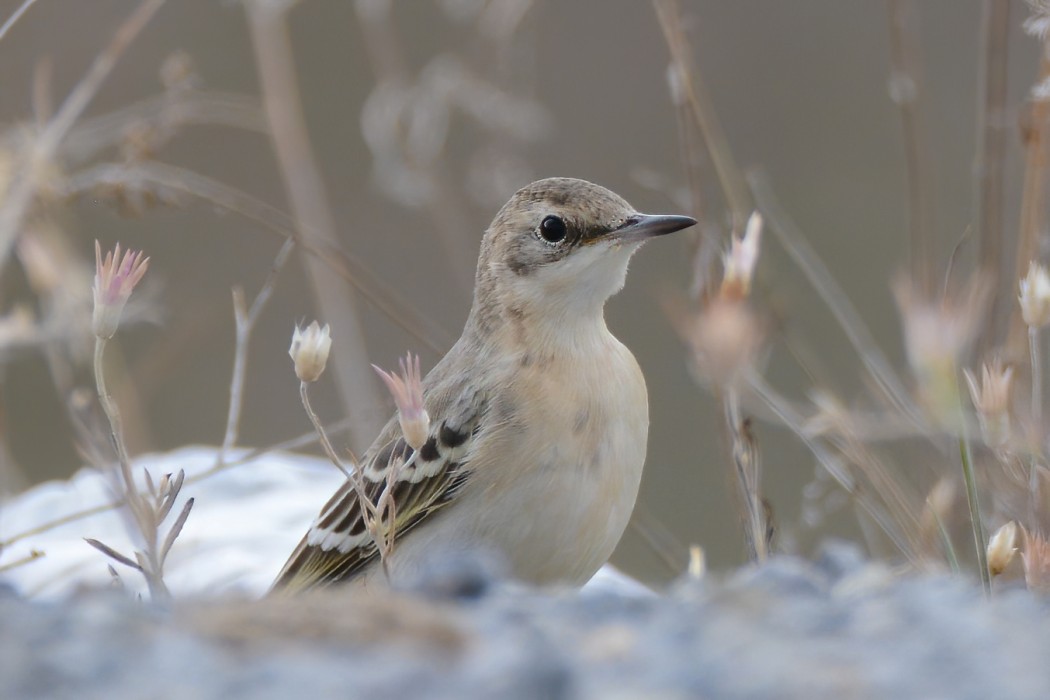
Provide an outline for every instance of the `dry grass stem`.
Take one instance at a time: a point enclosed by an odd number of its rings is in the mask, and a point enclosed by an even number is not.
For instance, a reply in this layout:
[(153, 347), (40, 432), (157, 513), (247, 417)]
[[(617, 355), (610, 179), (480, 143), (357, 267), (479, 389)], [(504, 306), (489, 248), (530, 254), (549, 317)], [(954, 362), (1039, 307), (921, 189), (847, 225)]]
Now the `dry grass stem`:
[(771, 522), (767, 519), (761, 489), (761, 461), (757, 443), (752, 432), (749, 419), (744, 419), (741, 415), (735, 389), (729, 388), (724, 403), (727, 427), (730, 439), (731, 460), (733, 464), (739, 499), (742, 505), (742, 517), (745, 540), (751, 560), (760, 563), (764, 562), (770, 554), (771, 536)]
[(888, 0), (891, 72), (889, 82), (890, 99), (899, 107), (905, 144), (905, 158), (907, 175), (908, 209), (911, 274), (912, 283), (927, 294), (932, 293), (933, 271), (933, 253), (935, 245), (935, 220), (933, 208), (933, 171), (923, 119), (924, 114), (922, 53), (918, 9), (914, 0)]
[(300, 382), (300, 399), (319, 439), (321, 445), (327, 457), (343, 474), (349, 480), (355, 484), (355, 489), (361, 488), (357, 474), (356, 459), (352, 460), (355, 465), (353, 473), (345, 466), (332, 445), (326, 432), (309, 399), (308, 384), (304, 382)]
[(654, 0), (653, 5), (671, 55), (671, 75), (672, 95), (682, 95), (682, 102), (687, 104), (702, 134), (723, 191), (726, 197), (732, 217), (732, 230), (741, 231), (754, 209), (752, 197), (741, 171), (734, 159), (727, 139), (704, 83), (700, 72), (692, 59), (692, 53), (683, 30), (678, 0)]
[(0, 40), (1, 42), (10, 30), (27, 11), (35, 4), (36, 0), (24, 0), (0, 27)]
[[(310, 144), (303, 116), (284, 8), (277, 8), (271, 3), (248, 3), (246, 7), (265, 108), (278, 161), (300, 238), (325, 249), (338, 249), (338, 236), (325, 191), (325, 187)], [(362, 449), (379, 429), (378, 395), (368, 369), (367, 354), (353, 287), (313, 256), (304, 256), (302, 260), (318, 303), (319, 314), (333, 322), (341, 329), (340, 342), (341, 352), (334, 358), (336, 379), (343, 406), (356, 421), (357, 427), (351, 432), (351, 443)]]
[(977, 487), (976, 477), (969, 442), (964, 434), (959, 439), (959, 447), (966, 494), (977, 559), (978, 570), (986, 596), (991, 594), (991, 573), (987, 563), (986, 539)]
[(801, 232), (780, 206), (764, 176), (756, 173), (749, 178), (756, 202), (766, 221), (766, 226), (778, 239), (784, 249), (802, 272), (835, 317), (867, 371), (893, 407), (911, 420), (920, 425), (924, 422), (912, 399), (858, 312)]
[[(1027, 107), (1026, 123), (1022, 131), (1022, 142), (1025, 153), (1025, 165), (1020, 213), (1020, 222), (1013, 276), (1015, 283), (1021, 280), (1029, 270), (1031, 262), (1039, 257), (1046, 218), (1047, 165), (1050, 161), (1050, 99), (1033, 100)], [(1019, 306), (1011, 305), (1009, 331), (1004, 352), (1007, 357), (1020, 357), (1025, 352), (1026, 328)], [(1050, 47), (1044, 42), (1037, 83), (1041, 84), (1050, 79)]]
[[(985, 273), (993, 280), (995, 292), (992, 301), (993, 319), (1007, 318), (1006, 305), (1010, 297), (999, 292), (1002, 287), (998, 282), (1003, 273), (1002, 260), (1005, 238), (1003, 222), (1004, 203), (1005, 167), (1010, 122), (1007, 105), (1008, 69), (1008, 42), (1011, 16), (1009, 0), (982, 0), (982, 7), (980, 56), (978, 73), (977, 136), (976, 156), (973, 169), (974, 183), (973, 199), (975, 210), (973, 220), (978, 242), (978, 259)], [(982, 342), (982, 349), (987, 352), (989, 345)], [(997, 334), (1006, 331), (1004, 327), (996, 329)]]
[[(781, 395), (776, 391), (755, 371), (747, 375), (747, 387), (768, 406), (780, 424), (792, 431), (808, 449), (825, 471), (849, 497), (861, 513), (868, 517), (893, 544), (895, 548), (911, 562), (917, 564), (921, 561), (921, 547), (916, 542), (916, 531), (899, 515), (892, 514), (881, 501), (881, 493), (876, 489), (864, 488), (849, 468), (850, 461), (838, 455), (821, 440), (812, 437), (806, 427), (806, 419)], [(874, 474), (870, 469), (861, 473)]]
[(4, 564), (0, 565), (0, 574), (7, 572), (19, 567), (29, 564), (46, 556), (45, 552), (40, 550), (32, 549), (29, 554)]

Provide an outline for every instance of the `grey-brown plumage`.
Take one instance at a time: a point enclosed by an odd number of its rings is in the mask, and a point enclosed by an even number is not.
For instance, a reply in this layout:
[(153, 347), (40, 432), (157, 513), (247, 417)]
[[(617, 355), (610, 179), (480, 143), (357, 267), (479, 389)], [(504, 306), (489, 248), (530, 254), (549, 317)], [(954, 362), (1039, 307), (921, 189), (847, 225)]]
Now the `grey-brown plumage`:
[[(497, 215), (482, 240), (472, 309), (460, 339), (423, 380), (425, 408), (431, 419), (430, 435), (411, 465), (401, 471), (396, 490), (395, 545), (385, 565), (392, 577), (419, 565), (425, 557), (445, 551), (484, 547), (504, 557), (513, 577), (538, 583), (583, 583), (607, 559), (625, 527), (636, 497), (645, 453), (648, 411), (644, 380), (631, 353), (608, 332), (603, 315), (604, 302), (622, 287), (629, 259), (644, 240), (695, 224), (689, 217), (642, 215), (616, 194), (583, 180), (551, 177), (520, 189)], [(276, 589), (300, 590), (357, 578), (368, 580), (381, 575), (378, 549), (366, 530), (354, 490), (346, 483), (324, 508), (277, 578)], [(373, 503), (382, 491), (390, 466), (411, 456), (396, 419), (391, 419), (362, 459), (366, 488)]]

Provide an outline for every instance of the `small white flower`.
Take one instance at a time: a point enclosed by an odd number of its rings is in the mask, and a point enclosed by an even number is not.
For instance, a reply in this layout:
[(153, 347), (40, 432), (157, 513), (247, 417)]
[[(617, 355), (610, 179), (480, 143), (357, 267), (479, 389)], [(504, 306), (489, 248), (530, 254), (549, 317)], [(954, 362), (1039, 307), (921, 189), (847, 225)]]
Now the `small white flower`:
[(407, 357), (399, 360), (401, 375), (389, 373), (374, 365), (372, 366), (384, 382), (394, 399), (398, 409), (399, 420), (405, 440), (409, 446), (418, 451), (427, 440), (429, 433), (429, 417), (424, 406), (419, 357), (409, 353)]
[(1032, 261), (1027, 276), (1020, 281), (1020, 293), (1019, 298), (1024, 322), (1030, 327), (1041, 327), (1050, 323), (1050, 276), (1042, 265), (1038, 264)]
[(123, 310), (134, 288), (141, 280), (148, 268), (149, 258), (144, 258), (142, 252), (126, 251), (122, 258), (119, 244), (103, 258), (97, 239), (95, 243), (96, 271), (93, 288), (94, 307), (92, 321), (92, 330), (97, 337), (105, 340), (110, 338), (116, 333)]
[(317, 380), (324, 371), (331, 345), (330, 330), (328, 323), (321, 327), (315, 320), (304, 330), (297, 325), (294, 331), (289, 353), (294, 362), (296, 375), (303, 382), (312, 382)]

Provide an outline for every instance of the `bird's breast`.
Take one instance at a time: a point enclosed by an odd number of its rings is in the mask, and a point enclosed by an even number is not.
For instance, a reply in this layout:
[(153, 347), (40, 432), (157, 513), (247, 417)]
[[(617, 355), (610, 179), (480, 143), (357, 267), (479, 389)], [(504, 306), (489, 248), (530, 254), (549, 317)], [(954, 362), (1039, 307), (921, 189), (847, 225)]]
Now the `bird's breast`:
[(583, 352), (550, 355), (546, 360), (523, 363), (512, 375), (502, 400), (512, 404), (506, 408), (507, 419), (489, 446), (504, 458), (490, 463), (487, 473), (478, 473), (478, 484), (493, 510), (515, 518), (515, 528), (500, 528), (505, 540), (497, 545), (509, 559), (515, 576), (540, 583), (563, 582), (582, 584), (608, 559), (625, 529), (636, 500), (645, 457), (648, 428), (648, 404), (644, 379), (632, 354), (607, 331), (594, 345)]

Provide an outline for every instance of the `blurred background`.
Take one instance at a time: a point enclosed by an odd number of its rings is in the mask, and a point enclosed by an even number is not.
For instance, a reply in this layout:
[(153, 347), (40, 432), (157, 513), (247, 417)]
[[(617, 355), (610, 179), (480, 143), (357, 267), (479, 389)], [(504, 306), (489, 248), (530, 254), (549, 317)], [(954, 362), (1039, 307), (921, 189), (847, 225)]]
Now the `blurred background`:
[[(249, 303), (264, 283), (284, 240), (265, 205), (286, 214), (294, 209), (266, 123), (267, 109), (300, 108), (338, 245), (292, 253), (255, 328), (249, 346), (240, 445), (265, 446), (308, 432), (287, 350), (294, 323), (317, 318), (332, 325), (333, 352), (347, 357), (358, 323), (368, 356), (350, 356), (360, 371), (369, 361), (390, 368), (406, 350), (419, 351), (426, 371), (458, 335), (469, 308), (478, 243), (490, 219), (515, 189), (541, 177), (560, 175), (590, 179), (618, 192), (643, 212), (695, 213), (685, 163), (700, 175), (704, 223), (728, 246), (730, 224), (711, 162), (684, 134), (668, 85), (669, 50), (652, 4), (630, 0), (596, 3), (535, 0), (439, 0), (409, 3), (301, 1), (287, 11), (287, 23), (250, 22), (241, 2), (167, 1), (126, 50), (58, 152), (54, 190), (37, 199), (24, 229), (69, 261), (50, 293), (89, 300), (93, 240), (143, 249), (152, 259), (137, 321), (117, 336), (116, 387), (134, 453), (223, 442), (234, 352), (233, 286), (243, 288)], [(898, 368), (905, 363), (889, 280), (907, 263), (908, 191), (901, 109), (892, 101), (890, 3), (873, 0), (718, 1), (681, 1), (681, 25), (738, 165), (764, 174), (783, 207), (859, 309), (880, 347)], [(608, 325), (637, 356), (648, 381), (653, 425), (637, 527), (627, 533), (613, 561), (647, 581), (665, 580), (685, 567), (687, 544), (700, 544), (714, 569), (745, 559), (720, 406), (690, 372), (689, 356), (664, 310), (666, 299), (684, 296), (691, 285), (693, 240), (682, 236), (651, 243), (634, 260), (625, 290), (607, 306)], [(972, 219), (981, 2), (926, 0), (913, 4), (921, 67), (922, 114), (937, 255), (945, 261)], [(9, 179), (19, 144), (59, 105), (138, 3), (127, 0), (39, 0), (0, 42), (0, 117), (5, 129), (0, 174)], [(90, 358), (67, 323), (68, 334), (9, 345), (1, 368), (3, 490), (10, 494), (32, 483), (70, 475), (80, 464), (69, 407), (77, 387), (91, 387)], [(785, 254), (767, 236), (756, 283), (773, 328), (765, 377), (798, 402), (817, 384), (848, 399), (864, 389), (858, 361), (838, 327)], [(823, 518), (804, 517), (805, 501), (823, 498), (814, 458), (787, 430), (759, 419), (752, 428), (762, 455), (764, 491), (775, 512), (782, 548), (807, 554), (823, 536), (859, 537), (855, 520), (827, 495)], [(1010, 2), (1004, 229), (1016, 229), (1022, 169), (1020, 128), (1030, 88), (1037, 76), (1041, 45), (1021, 30), (1027, 7)], [(347, 405), (330, 366), (313, 392), (316, 410), (328, 422), (349, 416), (356, 428), (335, 441), (362, 450), (393, 408), (374, 378)], [(46, 315), (23, 245), (0, 279), (2, 311)], [(354, 318), (324, 316), (312, 280), (319, 257), (355, 279)], [(271, 91), (260, 70), (290, 47), (299, 95)], [(235, 190), (255, 218), (222, 206)], [(812, 357), (820, 377), (799, 369), (798, 353)], [(0, 0), (0, 20), (22, 3)], [(47, 354), (63, 346), (62, 372)]]

